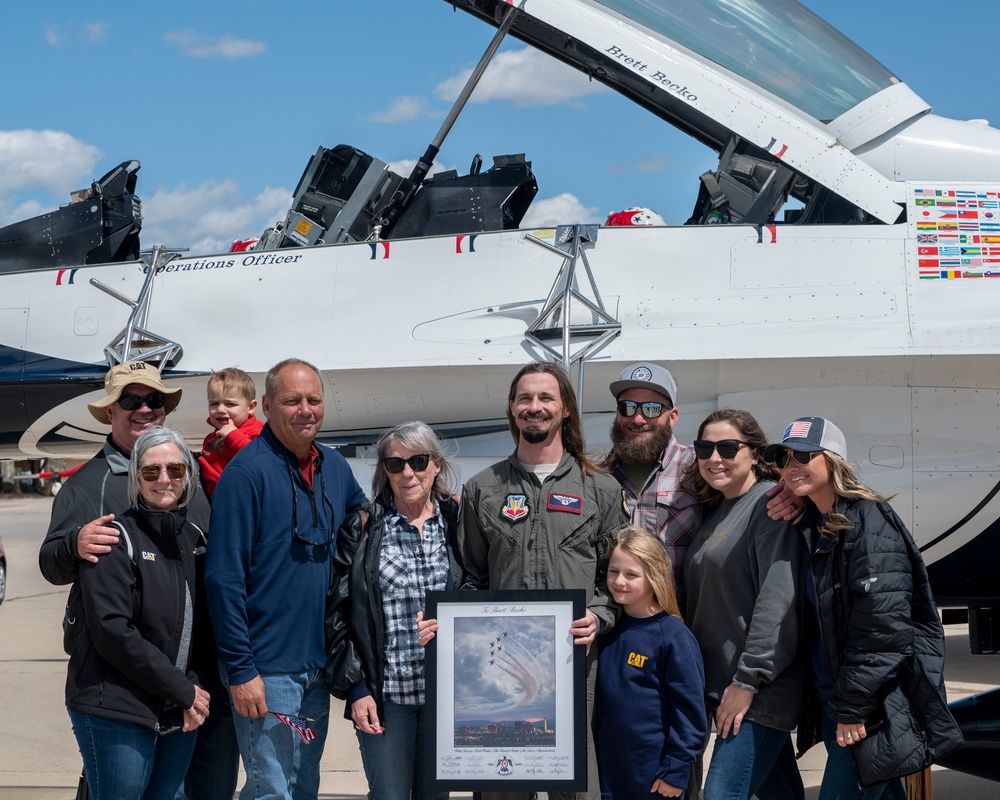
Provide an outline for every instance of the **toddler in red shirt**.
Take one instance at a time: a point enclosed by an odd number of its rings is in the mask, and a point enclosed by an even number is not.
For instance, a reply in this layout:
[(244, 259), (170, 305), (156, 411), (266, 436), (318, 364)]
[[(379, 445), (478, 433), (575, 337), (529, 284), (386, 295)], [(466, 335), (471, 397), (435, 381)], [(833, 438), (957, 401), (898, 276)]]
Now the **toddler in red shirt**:
[(215, 429), (205, 438), (199, 461), (204, 484), (208, 497), (212, 496), (221, 473), (238, 451), (260, 434), (263, 424), (253, 413), (257, 405), (255, 385), (250, 375), (241, 369), (232, 367), (211, 373), (207, 387), (209, 411), (208, 423)]

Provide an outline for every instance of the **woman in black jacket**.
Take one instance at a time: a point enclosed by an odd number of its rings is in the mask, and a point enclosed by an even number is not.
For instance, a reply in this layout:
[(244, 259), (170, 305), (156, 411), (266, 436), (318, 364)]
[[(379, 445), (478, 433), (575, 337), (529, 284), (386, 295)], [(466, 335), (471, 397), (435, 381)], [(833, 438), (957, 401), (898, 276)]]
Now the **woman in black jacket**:
[(764, 454), (782, 470), (782, 480), (796, 495), (809, 498), (798, 526), (807, 550), (803, 580), (806, 598), (804, 647), (814, 674), (815, 692), (808, 692), (799, 726), (798, 748), (802, 753), (821, 736), (828, 753), (819, 800), (905, 798), (899, 777), (924, 769), (937, 758), (961, 745), (962, 738), (947, 707), (943, 677), (944, 636), (922, 560), (913, 538), (884, 498), (859, 481), (846, 460), (846, 441), (841, 431), (826, 419), (805, 416), (788, 425), (780, 444), (771, 445)]
[(449, 796), (427, 794), (424, 783), (422, 741), (424, 698), (424, 657), (415, 622), (428, 590), (458, 589), (462, 577), (457, 544), (458, 505), (452, 497), (454, 473), (434, 432), (423, 422), (408, 422), (387, 431), (377, 443), (378, 464), (372, 480), (372, 509), (366, 525), (359, 518), (342, 527), (338, 535), (327, 623), (328, 662), (325, 675), (332, 695), (347, 700), (345, 714), (355, 725), (372, 800), (418, 800)]
[(189, 671), (195, 599), (195, 558), (204, 551), (205, 535), (186, 519), (186, 507), (197, 486), (196, 464), (181, 435), (170, 429), (155, 426), (139, 437), (132, 451), (129, 474), (130, 509), (110, 524), (121, 530), (120, 542), (95, 563), (83, 562), (79, 579), (85, 610), (85, 628), (70, 657), (66, 688), (66, 702), (83, 759), (88, 784), (95, 800), (138, 798), (145, 800), (171, 800), (182, 782), (195, 744), (194, 730), (203, 723), (209, 712), (209, 694), (200, 687), (197, 676)]

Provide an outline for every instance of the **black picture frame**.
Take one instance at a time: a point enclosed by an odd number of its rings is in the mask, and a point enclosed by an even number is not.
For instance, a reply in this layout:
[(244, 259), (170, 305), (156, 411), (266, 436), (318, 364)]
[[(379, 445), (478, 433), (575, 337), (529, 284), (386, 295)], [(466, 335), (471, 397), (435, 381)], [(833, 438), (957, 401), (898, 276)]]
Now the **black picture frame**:
[(586, 647), (574, 645), (568, 631), (573, 620), (584, 618), (586, 597), (582, 590), (497, 590), (491, 591), (427, 592), (425, 615), (439, 620), (439, 631), (425, 652), (426, 690), (424, 743), (425, 773), (430, 791), (581, 791), (587, 788), (586, 721)]

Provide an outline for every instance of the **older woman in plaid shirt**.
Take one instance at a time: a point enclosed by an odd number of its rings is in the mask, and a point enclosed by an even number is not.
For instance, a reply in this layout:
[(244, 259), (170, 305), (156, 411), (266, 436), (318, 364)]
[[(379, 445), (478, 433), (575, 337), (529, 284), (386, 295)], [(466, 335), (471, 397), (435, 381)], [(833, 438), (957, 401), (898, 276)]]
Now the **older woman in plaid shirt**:
[(409, 422), (387, 431), (377, 443), (378, 465), (373, 478), (371, 515), (367, 522), (342, 529), (338, 537), (335, 582), (327, 624), (330, 652), (326, 677), (332, 694), (347, 699), (345, 714), (354, 720), (370, 792), (373, 800), (416, 800), (430, 797), (424, 787), (422, 740), (424, 696), (424, 656), (414, 621), (423, 608), (426, 590), (458, 589), (461, 573), (457, 542), (458, 505), (452, 496), (454, 473), (434, 432), (423, 422)]

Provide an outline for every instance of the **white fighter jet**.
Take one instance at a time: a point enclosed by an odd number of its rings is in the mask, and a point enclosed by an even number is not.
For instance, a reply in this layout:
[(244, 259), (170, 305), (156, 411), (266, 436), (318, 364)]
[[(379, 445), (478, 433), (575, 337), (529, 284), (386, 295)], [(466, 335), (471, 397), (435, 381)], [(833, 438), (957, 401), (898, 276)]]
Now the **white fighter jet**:
[[(90, 455), (108, 433), (86, 413), (110, 364), (132, 357), (153, 360), (186, 394), (172, 421), (198, 442), (204, 433), (204, 383), (209, 370), (237, 363), (260, 379), (271, 364), (294, 354), (319, 366), (326, 384), (326, 440), (363, 447), (388, 426), (419, 417), (458, 443), (460, 457), (494, 460), (511, 450), (505, 417), (509, 378), (532, 359), (561, 359), (577, 378), (591, 446), (605, 439), (613, 404), (607, 386), (627, 364), (645, 359), (665, 364), (678, 380), (682, 439), (716, 406), (748, 408), (776, 438), (790, 419), (807, 414), (830, 417), (844, 430), (866, 480), (889, 495), (921, 545), (939, 600), (983, 608), (976, 627), (1000, 641), (1000, 592), (994, 571), (1000, 528), (1000, 132), (985, 122), (944, 119), (894, 73), (794, 0), (522, 0), (448, 0), (441, 13), (456, 7), (499, 29), (469, 85), (414, 172), (406, 178), (355, 146), (319, 148), (299, 183), (288, 216), (248, 251), (175, 257), (160, 249), (137, 259), (141, 212), (134, 190), (138, 162), (126, 162), (60, 211), (74, 219), (18, 222), (21, 239), (0, 230), (0, 443), (6, 456)], [(693, 209), (687, 225), (601, 226), (579, 219), (552, 230), (518, 228), (536, 190), (530, 160), (502, 155), (484, 170), (478, 157), (468, 175), (426, 173), (449, 128), (503, 35), (512, 35), (591, 76), (719, 152), (718, 166), (685, 186)]]

